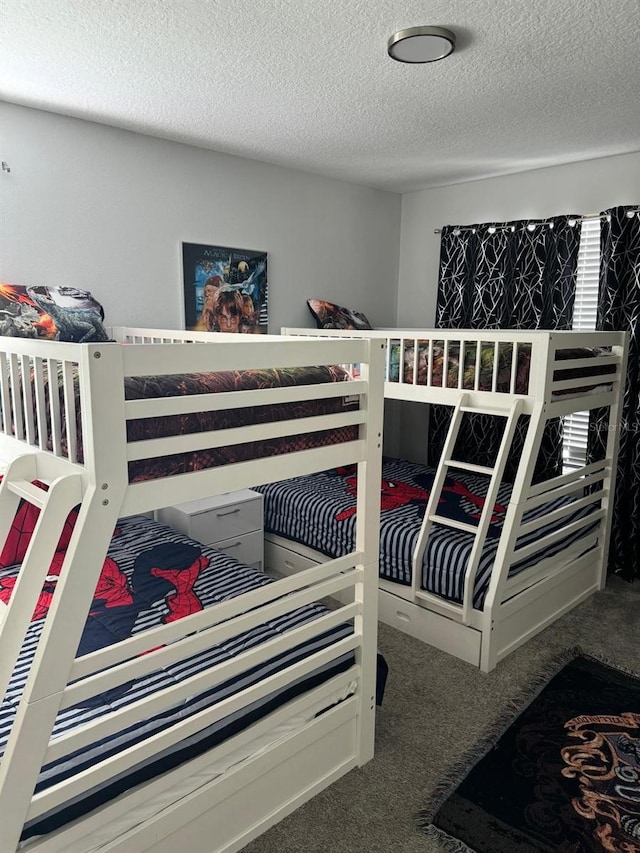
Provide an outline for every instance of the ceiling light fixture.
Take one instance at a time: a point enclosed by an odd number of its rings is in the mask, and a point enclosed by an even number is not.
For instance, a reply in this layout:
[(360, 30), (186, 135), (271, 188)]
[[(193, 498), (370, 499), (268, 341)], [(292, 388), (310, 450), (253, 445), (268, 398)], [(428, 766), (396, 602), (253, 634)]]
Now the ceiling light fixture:
[(453, 32), (445, 28), (434, 26), (419, 26), (400, 30), (390, 37), (387, 48), (390, 57), (400, 62), (407, 63), (428, 63), (443, 59), (454, 51), (456, 38)]

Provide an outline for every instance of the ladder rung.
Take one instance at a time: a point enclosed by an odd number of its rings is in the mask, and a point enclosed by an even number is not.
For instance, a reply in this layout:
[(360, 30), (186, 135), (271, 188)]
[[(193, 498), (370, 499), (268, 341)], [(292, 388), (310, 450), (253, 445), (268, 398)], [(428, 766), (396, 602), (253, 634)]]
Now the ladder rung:
[(34, 505), (42, 509), (47, 502), (48, 492), (26, 480), (15, 480), (7, 483), (7, 486), (10, 491)]
[(492, 475), (495, 469), (490, 467), (478, 465), (473, 463), (468, 463), (451, 459), (444, 460), (444, 464), (449, 467), (454, 467), (459, 469), (482, 474)]
[(429, 520), (435, 523), (442, 524), (442, 525), (458, 529), (471, 533), (475, 535), (478, 529), (477, 526), (468, 524), (457, 520), (435, 514), (429, 516)]
[(511, 412), (507, 409), (498, 409), (494, 408), (461, 406), (460, 409), (461, 412), (485, 414), (508, 418)]

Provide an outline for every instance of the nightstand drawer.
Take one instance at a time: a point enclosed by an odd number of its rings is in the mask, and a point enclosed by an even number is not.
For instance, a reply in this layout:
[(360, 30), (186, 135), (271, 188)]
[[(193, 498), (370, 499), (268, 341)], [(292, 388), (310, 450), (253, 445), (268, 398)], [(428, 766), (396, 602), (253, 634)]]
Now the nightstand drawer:
[(210, 546), (231, 556), (240, 562), (262, 571), (263, 563), (263, 535), (261, 530), (255, 532), (237, 536), (227, 540), (215, 542)]
[(191, 516), (191, 530), (190, 535), (195, 539), (206, 544), (214, 543), (257, 530), (262, 530), (262, 502), (260, 498), (250, 500), (233, 502), (226, 505), (211, 508)]
[(262, 494), (249, 490), (241, 490), (236, 492), (213, 496), (200, 500), (187, 502), (162, 509), (157, 512), (158, 520), (204, 544), (213, 544), (256, 531), (262, 531), (263, 523)]

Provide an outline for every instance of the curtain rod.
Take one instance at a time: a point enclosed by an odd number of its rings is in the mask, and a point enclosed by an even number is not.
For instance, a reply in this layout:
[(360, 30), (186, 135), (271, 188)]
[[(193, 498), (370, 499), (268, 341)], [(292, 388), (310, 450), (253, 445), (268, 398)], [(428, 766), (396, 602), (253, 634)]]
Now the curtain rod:
[[(578, 223), (586, 220), (591, 221), (598, 219), (610, 218), (608, 214), (592, 215), (586, 215), (569, 219), (569, 224), (572, 226)], [(640, 207), (627, 211), (626, 215), (630, 218), (635, 214), (640, 212)], [(463, 226), (455, 229), (459, 231), (470, 230), (474, 230), (474, 226)], [(492, 228), (496, 231), (498, 227), (503, 228), (510, 228), (515, 231), (515, 226), (508, 226), (487, 226), (488, 228)], [(533, 225), (539, 224), (540, 225), (547, 224), (547, 220), (532, 220)], [(443, 232), (441, 228), (434, 229), (434, 234), (439, 234)]]

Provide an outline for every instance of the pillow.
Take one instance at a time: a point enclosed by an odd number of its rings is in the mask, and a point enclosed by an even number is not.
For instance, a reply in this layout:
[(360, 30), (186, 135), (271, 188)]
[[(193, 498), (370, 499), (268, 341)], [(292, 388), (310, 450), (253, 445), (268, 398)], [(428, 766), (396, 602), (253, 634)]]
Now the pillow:
[(362, 330), (369, 330), (373, 328), (364, 314), (355, 310), (342, 307), (328, 301), (316, 299), (308, 299), (307, 304), (317, 323), (317, 327), (327, 329)]
[(87, 291), (71, 287), (25, 286), (0, 284), (0, 335), (5, 336), (34, 338), (72, 342), (95, 342), (110, 341), (109, 336), (103, 324), (104, 311), (100, 303)]

